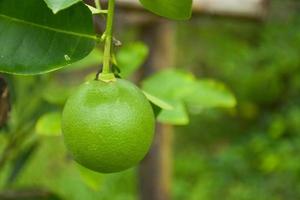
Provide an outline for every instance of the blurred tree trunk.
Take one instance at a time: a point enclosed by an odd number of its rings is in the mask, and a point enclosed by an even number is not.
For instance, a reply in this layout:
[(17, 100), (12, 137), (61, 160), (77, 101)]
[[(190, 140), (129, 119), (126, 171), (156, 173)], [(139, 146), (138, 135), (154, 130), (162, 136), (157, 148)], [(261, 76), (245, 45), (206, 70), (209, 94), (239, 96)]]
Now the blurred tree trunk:
[[(143, 161), (139, 169), (140, 200), (167, 200), (171, 199), (171, 186), (172, 164), (172, 127), (169, 125), (165, 125), (157, 123), (156, 131), (154, 141), (150, 151)], [(146, 64), (145, 71), (144, 73), (149, 74), (161, 69), (169, 67), (173, 65), (174, 49), (174, 29), (172, 23), (165, 21), (160, 21), (145, 25), (142, 30), (142, 34), (143, 40), (150, 46), (150, 57)]]

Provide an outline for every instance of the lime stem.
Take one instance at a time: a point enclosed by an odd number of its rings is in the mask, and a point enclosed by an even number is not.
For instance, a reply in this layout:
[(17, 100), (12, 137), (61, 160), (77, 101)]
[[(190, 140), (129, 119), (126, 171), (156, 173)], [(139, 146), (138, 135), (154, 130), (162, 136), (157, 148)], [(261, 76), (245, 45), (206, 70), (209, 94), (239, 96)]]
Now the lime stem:
[(108, 74), (110, 73), (111, 63), (112, 45), (112, 43), (113, 35), (112, 37), (113, 31), (113, 24), (115, 5), (115, 0), (109, 0), (108, 3), (107, 17), (105, 35), (105, 43), (104, 47), (103, 64), (103, 69), (102, 74)]

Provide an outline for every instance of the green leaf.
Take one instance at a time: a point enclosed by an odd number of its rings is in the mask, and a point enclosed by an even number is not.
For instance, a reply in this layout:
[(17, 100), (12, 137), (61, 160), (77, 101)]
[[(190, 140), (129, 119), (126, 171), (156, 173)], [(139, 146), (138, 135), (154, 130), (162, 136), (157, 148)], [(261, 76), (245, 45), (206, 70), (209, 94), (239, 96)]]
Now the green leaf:
[(174, 109), (172, 105), (161, 99), (148, 93), (144, 91), (143, 92), (145, 96), (146, 96), (150, 103), (152, 107), (152, 108), (155, 116), (157, 119), (160, 113), (161, 113), (162, 109), (169, 110), (170, 110)]
[(143, 92), (144, 94), (150, 102), (161, 108), (166, 110), (170, 110), (174, 109), (172, 105), (171, 105), (165, 101), (161, 99), (158, 97), (152, 95), (144, 91)]
[(140, 0), (140, 1), (145, 8), (149, 10), (158, 15), (172, 19), (179, 20), (185, 20), (190, 18), (192, 9), (192, 0)]
[(154, 75), (148, 78), (142, 82), (142, 87), (145, 91), (162, 99), (166, 101), (170, 99), (182, 100), (182, 99), (190, 94), (194, 85), (196, 79), (195, 78), (192, 74), (172, 69), (167, 69), (154, 74)]
[(165, 123), (181, 125), (188, 123), (188, 116), (185, 107), (186, 105), (191, 113), (199, 113), (202, 109), (206, 108), (221, 107), (232, 107), (236, 105), (236, 101), (234, 97), (230, 91), (226, 88), (224, 84), (213, 80), (198, 80), (190, 73), (184, 72), (177, 70), (172, 69), (168, 69), (157, 73), (143, 81), (142, 88), (147, 92), (163, 100), (175, 108), (172, 110), (164, 110), (158, 114), (158, 120)]
[(189, 117), (185, 107), (183, 103), (179, 101), (173, 101), (171, 104), (173, 108), (172, 110), (162, 110), (158, 116), (157, 119), (159, 122), (168, 124), (179, 125), (187, 125), (189, 122)]
[(128, 77), (134, 73), (145, 61), (148, 55), (149, 51), (148, 47), (143, 43), (141, 42), (135, 42), (137, 43), (133, 43), (123, 46), (117, 54), (116, 57), (118, 63), (118, 67), (120, 68), (122, 77)]
[(171, 69), (167, 69), (169, 70), (164, 70), (154, 75), (143, 81), (142, 87), (146, 92), (151, 94), (163, 100), (169, 104), (174, 108), (171, 110), (163, 110), (158, 114), (157, 120), (161, 122), (176, 125), (184, 125), (188, 124), (189, 120), (187, 112), (183, 103), (183, 97), (187, 96), (187, 94), (190, 94), (190, 89), (193, 84), (195, 79), (192, 74), (186, 73)]
[(210, 80), (206, 79), (208, 80), (200, 80), (196, 81), (192, 88), (192, 93), (184, 98), (184, 102), (186, 103), (189, 108), (190, 112), (194, 113), (198, 113), (202, 111), (202, 109), (204, 109), (216, 107), (222, 107), (227, 108), (234, 107), (236, 104), (236, 100), (233, 94), (226, 88), (224, 84), (221, 83), (214, 80)]
[(39, 119), (36, 125), (36, 133), (40, 135), (51, 136), (60, 136), (61, 134), (61, 113), (59, 112), (52, 112), (44, 115)]
[(54, 13), (60, 12), (59, 11), (67, 8), (80, 1), (82, 0), (44, 0), (48, 6), (53, 12)]
[(96, 37), (94, 33), (92, 18), (90, 11), (83, 3), (79, 3), (55, 15), (49, 10), (44, 2), (40, 0), (2, 0), (0, 3), (0, 43), (2, 47), (0, 50), (0, 71), (3, 72), (17, 74), (36, 74), (49, 72), (60, 68), (83, 58), (91, 52), (95, 45)]

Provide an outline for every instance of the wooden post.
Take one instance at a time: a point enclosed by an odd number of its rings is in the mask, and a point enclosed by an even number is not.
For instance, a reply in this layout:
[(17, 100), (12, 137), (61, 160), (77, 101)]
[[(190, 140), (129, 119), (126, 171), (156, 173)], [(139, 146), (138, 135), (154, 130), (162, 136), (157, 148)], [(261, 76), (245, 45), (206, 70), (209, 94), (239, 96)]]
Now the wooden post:
[[(157, 123), (156, 131), (154, 141), (151, 149), (139, 168), (139, 182), (140, 200), (167, 200), (171, 199), (172, 155), (172, 140), (173, 136), (172, 127), (169, 125), (165, 125)], [(145, 67), (146, 74), (154, 72), (173, 65), (174, 55), (174, 43), (173, 39), (174, 33), (173, 24), (166, 21), (159, 21), (156, 23), (149, 24), (144, 26), (142, 36), (144, 40), (150, 47), (150, 57)]]
[(158, 123), (156, 128), (156, 132), (153, 144), (151, 150), (143, 161), (139, 168), (139, 195), (141, 200), (167, 200), (171, 199), (171, 192), (172, 158), (172, 127), (168, 125), (163, 125)]

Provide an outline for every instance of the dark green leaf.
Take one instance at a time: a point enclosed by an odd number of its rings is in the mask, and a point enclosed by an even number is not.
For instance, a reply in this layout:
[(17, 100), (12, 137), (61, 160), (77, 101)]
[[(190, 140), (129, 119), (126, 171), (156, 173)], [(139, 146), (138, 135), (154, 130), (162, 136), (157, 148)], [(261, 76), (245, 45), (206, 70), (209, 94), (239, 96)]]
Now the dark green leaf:
[(67, 9), (55, 15), (48, 9), (46, 4), (40, 0), (2, 0), (0, 3), (0, 46), (0, 71), (8, 73), (19, 74), (33, 74), (44, 73), (55, 70), (81, 59), (88, 55), (95, 45), (95, 39), (91, 13), (87, 7), (82, 3), (78, 3)]

